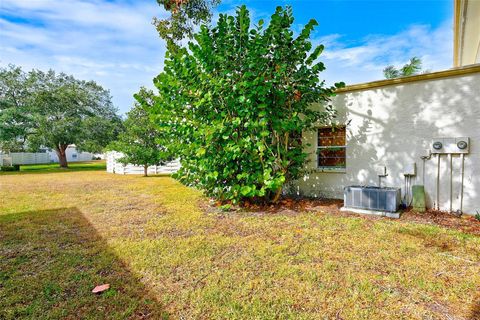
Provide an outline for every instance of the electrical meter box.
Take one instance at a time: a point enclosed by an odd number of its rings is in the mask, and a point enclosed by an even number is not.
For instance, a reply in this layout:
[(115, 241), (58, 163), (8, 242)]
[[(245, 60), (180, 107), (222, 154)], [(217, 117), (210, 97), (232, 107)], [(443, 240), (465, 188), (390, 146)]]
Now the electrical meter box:
[(432, 154), (465, 154), (469, 153), (470, 141), (468, 137), (458, 137), (456, 138), (434, 138), (431, 143), (431, 150)]
[(378, 165), (380, 166), (376, 166), (375, 170), (377, 175), (380, 176), (385, 176), (387, 175), (387, 171), (386, 166), (382, 165)]
[(415, 176), (416, 174), (416, 163), (410, 163), (406, 165), (404, 169), (404, 176)]

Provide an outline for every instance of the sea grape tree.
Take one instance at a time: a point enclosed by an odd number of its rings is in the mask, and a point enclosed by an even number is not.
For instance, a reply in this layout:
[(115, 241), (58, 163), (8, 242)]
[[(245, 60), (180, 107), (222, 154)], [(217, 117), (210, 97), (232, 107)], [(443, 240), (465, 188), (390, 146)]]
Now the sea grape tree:
[(157, 3), (170, 13), (170, 16), (165, 18), (154, 18), (153, 22), (161, 38), (165, 40), (169, 50), (177, 50), (182, 39), (192, 37), (194, 30), (194, 26), (203, 23), (209, 23), (212, 16), (212, 9), (220, 3), (220, 0), (157, 0)]
[[(301, 176), (307, 156), (302, 148), (301, 133), (329, 120), (333, 112), (329, 99), (343, 82), (328, 88), (320, 78), (320, 74), (326, 67), (318, 59), (323, 49), (322, 45), (313, 48), (310, 36), (317, 22), (312, 19), (297, 36), (291, 28), (294, 20), (291, 8), (278, 7), (267, 25), (261, 20), (253, 27), (247, 8), (243, 6), (238, 8), (235, 16), (221, 14), (215, 27), (203, 25), (187, 48), (167, 52), (164, 71), (153, 80), (159, 92), (150, 111), (158, 124), (171, 133), (183, 166), (177, 175), (181, 182), (202, 188), (207, 194), (220, 200), (236, 202), (249, 198), (260, 201), (273, 202), (279, 200), (284, 184)], [(325, 109), (312, 108), (312, 103), (322, 103)]]

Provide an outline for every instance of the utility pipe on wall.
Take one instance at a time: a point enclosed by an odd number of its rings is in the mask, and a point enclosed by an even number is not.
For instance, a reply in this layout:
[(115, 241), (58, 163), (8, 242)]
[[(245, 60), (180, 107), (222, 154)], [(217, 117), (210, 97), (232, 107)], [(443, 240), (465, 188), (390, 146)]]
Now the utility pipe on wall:
[(406, 207), (409, 207), (411, 203), (411, 196), (410, 192), (411, 188), (411, 176), (407, 175), (405, 178), (406, 182), (405, 192), (406, 196)]
[(439, 202), (440, 198), (440, 154), (437, 154), (437, 173), (436, 190), (437, 210), (440, 210), (440, 206)]
[(428, 155), (419, 157), (423, 160), (422, 181), (422, 185), (425, 186), (425, 166), (426, 160), (430, 160), (432, 156), (432, 154), (430, 150), (427, 150), (428, 154)]
[(450, 170), (450, 207), (449, 212), (451, 213), (453, 210), (453, 163), (452, 158), (453, 160), (453, 155), (451, 154), (449, 154)]
[[(465, 169), (465, 154), (468, 154), (469, 138), (463, 137), (458, 138), (442, 138), (434, 139), (432, 144), (433, 152), (431, 150), (427, 150), (428, 154), (420, 157), (423, 161), (423, 170), (422, 174), (423, 181), (423, 185), (425, 185), (425, 161), (430, 159), (432, 155), (436, 155), (437, 157), (437, 173), (435, 190), (436, 188), (436, 200), (433, 204), (434, 209), (440, 210), (440, 185), (441, 163), (441, 155), (443, 154), (448, 155), (450, 175), (449, 184), (449, 199), (450, 203), (449, 208), (450, 213), (455, 212), (460, 215), (463, 214), (464, 181)], [(461, 174), (460, 209), (456, 211), (453, 211), (453, 155), (459, 154), (461, 158)], [(410, 181), (406, 181), (407, 184)]]
[(463, 152), (461, 155), (461, 185), (460, 202), (460, 208), (458, 212), (461, 215), (463, 212), (463, 196), (464, 190), (463, 192), (464, 186), (464, 160), (465, 158)]
[(384, 165), (381, 169), (383, 168), (382, 172), (377, 173), (378, 177), (378, 187), (381, 188), (381, 179), (388, 176), (387, 170), (385, 166)]

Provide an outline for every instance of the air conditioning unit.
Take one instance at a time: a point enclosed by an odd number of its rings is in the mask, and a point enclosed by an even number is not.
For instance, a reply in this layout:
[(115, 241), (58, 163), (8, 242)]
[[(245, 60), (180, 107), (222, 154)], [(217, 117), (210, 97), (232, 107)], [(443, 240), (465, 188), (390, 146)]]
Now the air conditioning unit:
[(401, 188), (396, 188), (368, 186), (349, 186), (344, 188), (344, 207), (347, 208), (371, 210), (379, 211), (394, 212), (398, 211), (401, 201)]

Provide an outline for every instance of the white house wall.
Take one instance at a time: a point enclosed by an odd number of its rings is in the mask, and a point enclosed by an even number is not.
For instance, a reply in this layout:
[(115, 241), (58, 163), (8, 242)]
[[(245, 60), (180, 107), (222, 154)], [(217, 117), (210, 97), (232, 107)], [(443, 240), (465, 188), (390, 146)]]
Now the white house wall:
[[(378, 185), (377, 166), (386, 165), (388, 176), (382, 179), (382, 186), (401, 187), (404, 195), (404, 167), (411, 163), (416, 163), (417, 171), (413, 184), (422, 184), (423, 166), (420, 157), (426, 155), (425, 149), (429, 149), (432, 138), (441, 137), (470, 137), (470, 153), (465, 156), (465, 166), (463, 211), (470, 214), (480, 213), (480, 73), (433, 80), (420, 81), (341, 93), (333, 99), (333, 104), (338, 111), (337, 124), (347, 124), (347, 163), (345, 173), (332, 173), (320, 172), (316, 167), (316, 132), (304, 132), (304, 138), (306, 148), (310, 155), (308, 169), (312, 171), (295, 184), (296, 193), (309, 196), (343, 198), (343, 187), (351, 185)], [(434, 155), (425, 165), (425, 185), (428, 207), (436, 206), (436, 187), (437, 159)], [(450, 209), (450, 173), (447, 155), (441, 156), (440, 197), (440, 210)], [(460, 209), (461, 161), (460, 156), (453, 156), (453, 210)]]

